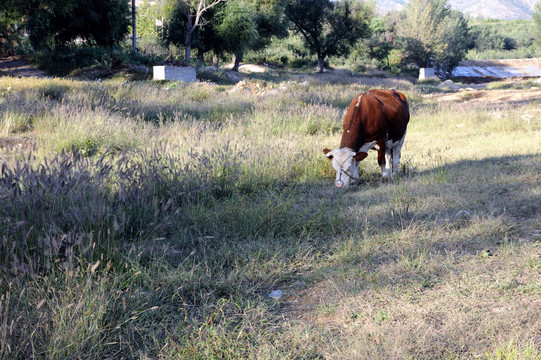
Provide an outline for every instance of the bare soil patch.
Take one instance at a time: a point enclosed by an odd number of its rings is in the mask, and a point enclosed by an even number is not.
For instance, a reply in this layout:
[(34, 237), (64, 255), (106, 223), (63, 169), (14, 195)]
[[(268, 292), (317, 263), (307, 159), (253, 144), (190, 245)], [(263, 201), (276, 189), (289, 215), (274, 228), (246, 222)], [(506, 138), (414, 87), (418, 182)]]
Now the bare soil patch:
[(28, 136), (16, 136), (0, 137), (0, 152), (5, 151), (26, 150), (30, 150), (36, 147), (36, 138), (33, 134)]

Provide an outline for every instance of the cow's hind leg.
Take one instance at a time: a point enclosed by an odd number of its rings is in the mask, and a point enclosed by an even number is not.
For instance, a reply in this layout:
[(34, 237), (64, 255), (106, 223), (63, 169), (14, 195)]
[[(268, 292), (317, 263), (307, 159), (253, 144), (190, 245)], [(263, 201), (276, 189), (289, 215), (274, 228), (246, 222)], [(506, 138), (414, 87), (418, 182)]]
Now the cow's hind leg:
[(392, 153), (393, 167), (392, 176), (395, 177), (398, 175), (399, 167), (399, 163), (401, 155), (401, 151), (405, 138), (406, 134), (405, 132), (403, 136), (397, 145), (392, 149)]
[(381, 140), (382, 141), (378, 141), (379, 148), (378, 153), (378, 163), (382, 170), (382, 177), (385, 179), (390, 179), (391, 175), (392, 160), (391, 149), (387, 148), (385, 141)]

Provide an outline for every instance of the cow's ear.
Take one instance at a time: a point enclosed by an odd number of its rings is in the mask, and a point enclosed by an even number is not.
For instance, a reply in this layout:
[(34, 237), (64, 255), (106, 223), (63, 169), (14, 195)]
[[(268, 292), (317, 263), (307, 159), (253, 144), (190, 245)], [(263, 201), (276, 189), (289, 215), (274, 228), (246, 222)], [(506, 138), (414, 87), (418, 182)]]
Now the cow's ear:
[(323, 152), (327, 158), (332, 159), (333, 155), (331, 150), (327, 148), (325, 148), (324, 147)]
[(357, 152), (353, 157), (355, 161), (359, 162), (360, 161), (364, 160), (368, 155), (368, 153), (366, 152)]

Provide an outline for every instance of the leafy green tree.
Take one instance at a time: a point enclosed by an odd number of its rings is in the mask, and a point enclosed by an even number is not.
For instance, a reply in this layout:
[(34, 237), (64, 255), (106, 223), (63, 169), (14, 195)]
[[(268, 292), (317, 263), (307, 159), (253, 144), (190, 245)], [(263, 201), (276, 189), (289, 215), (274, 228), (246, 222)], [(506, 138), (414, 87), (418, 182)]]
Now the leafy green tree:
[(234, 65), (232, 71), (238, 71), (240, 60), (243, 52), (255, 45), (259, 37), (256, 20), (257, 13), (254, 3), (239, 1), (229, 1), (217, 15), (217, 23), (216, 30), (223, 42), (222, 49), (233, 54)]
[(251, 48), (252, 50), (257, 51), (267, 47), (270, 43), (272, 38), (286, 38), (289, 34), (288, 29), (289, 25), (289, 21), (284, 12), (286, 1), (284, 0), (245, 0), (249, 3), (252, 3), (256, 10), (255, 19), (256, 27), (258, 34), (257, 41)]
[(413, 62), (420, 67), (434, 67), (439, 70), (442, 75), (448, 75), (460, 60), (464, 58), (470, 43), (469, 26), (461, 12), (450, 10), (447, 0), (412, 0), (406, 7), (396, 25), (396, 31), (406, 53), (408, 61)]
[(59, 43), (58, 34), (62, 34), (69, 29), (68, 21), (75, 10), (77, 5), (75, 0), (58, 1), (56, 0), (22, 0), (19, 5), (21, 12), (27, 20), (26, 26), (28, 31), (31, 44), (34, 49), (45, 49), (54, 50)]
[[(267, 46), (273, 36), (278, 37), (287, 37), (288, 21), (283, 12), (283, 0), (233, 0), (217, 4), (205, 12), (205, 26), (197, 27), (191, 35), (191, 46), (197, 50), (201, 62), (203, 54), (209, 51), (213, 51), (215, 55), (215, 60), (217, 64), (217, 56), (229, 53), (233, 55), (234, 63), (233, 69), (237, 71), (242, 54), (247, 50), (258, 50)], [(184, 46), (187, 28), (187, 19), (183, 5), (177, 2), (175, 7), (168, 19), (164, 34), (164, 43), (180, 46)]]
[(12, 55), (15, 50), (15, 44), (18, 40), (21, 28), (21, 20), (22, 16), (18, 9), (14, 0), (0, 0), (0, 55)]
[[(541, 31), (541, 25), (536, 32), (536, 25), (535, 20), (491, 20), (476, 19), (470, 20), (471, 28), (470, 32), (472, 39), (470, 46), (470, 51), (467, 58), (478, 59), (509, 58), (523, 58), (538, 57), (539, 54), (536, 48), (536, 41)], [(535, 18), (535, 10), (532, 16)]]
[(490, 27), (481, 27), (472, 32), (473, 45), (477, 51), (496, 50), (502, 50), (505, 46), (505, 42), (503, 37)]
[[(207, 25), (211, 22), (206, 18), (207, 14), (210, 10), (226, 0), (176, 0), (177, 5), (175, 14), (181, 14), (184, 18), (184, 22), (185, 30), (182, 32), (184, 36), (185, 59), (188, 61), (191, 60), (192, 43), (194, 34), (198, 29)], [(178, 23), (182, 23), (179, 20)]]
[(162, 21), (168, 14), (169, 4), (165, 2), (150, 2), (149, 0), (145, 0), (137, 9), (136, 27), (138, 36), (145, 38), (152, 38), (157, 39), (161, 37), (162, 27), (156, 27), (156, 20)]
[(446, 0), (412, 0), (405, 8), (404, 12), (396, 25), (397, 35), (403, 43), (406, 51), (409, 55), (407, 60), (415, 62), (419, 67), (431, 67), (434, 56), (438, 55), (446, 50), (445, 37), (445, 26), (443, 20), (449, 10), (446, 6)]
[(367, 42), (367, 54), (369, 58), (376, 60), (378, 67), (383, 68), (388, 65), (388, 56), (393, 48), (392, 43), (392, 37), (383, 18), (373, 18), (370, 23), (370, 27), (372, 35)]
[[(223, 40), (217, 33), (216, 28), (217, 24), (216, 15), (226, 4), (223, 2), (208, 9), (205, 13), (205, 26), (200, 26), (196, 27), (190, 37), (190, 59), (191, 57), (191, 49), (197, 49), (200, 61), (202, 61), (204, 53), (213, 50), (218, 53), (222, 52)], [(185, 46), (187, 30), (187, 22), (186, 9), (184, 5), (175, 0), (169, 3), (173, 5), (164, 11), (166, 19), (164, 26), (164, 31), (162, 37), (163, 42), (167, 45)], [(188, 55), (185, 51), (185, 56)]]
[(324, 61), (327, 56), (338, 55), (336, 56), (347, 55), (351, 49), (351, 45), (361, 38), (367, 37), (370, 33), (368, 20), (372, 13), (372, 9), (363, 2), (356, 2), (348, 0), (333, 1), (329, 0), (290, 0), (286, 6), (286, 14), (292, 23), (296, 31), (301, 34), (308, 49), (317, 56), (317, 72), (324, 72)]
[(540, 1), (536, 3), (532, 16), (535, 26), (535, 34), (537, 42), (540, 48), (541, 46), (541, 1)]
[(445, 42), (446, 46), (445, 50), (440, 53), (434, 54), (435, 69), (440, 75), (447, 78), (451, 76), (452, 70), (459, 65), (460, 61), (464, 59), (468, 50), (471, 39), (469, 31), (470, 29), (466, 19), (460, 11), (450, 10), (444, 21), (444, 34), (443, 41)]
[(65, 44), (79, 37), (93, 44), (104, 46), (111, 46), (123, 40), (128, 32), (130, 9), (126, 0), (21, 0), (18, 6), (20, 13), (25, 16), (32, 46), (36, 49), (48, 49), (53, 50), (56, 46)]
[(238, 0), (231, 1), (221, 10), (219, 18), (219, 23), (216, 27), (218, 33), (222, 41), (221, 49), (232, 54), (234, 64), (232, 70), (237, 71), (243, 55), (246, 50), (258, 51), (266, 47), (270, 44), (272, 37), (283, 38), (288, 35), (288, 20), (283, 11), (285, 3), (281, 0)]
[(125, 0), (77, 0), (75, 10), (68, 20), (67, 30), (63, 32), (60, 38), (66, 41), (70, 41), (77, 37), (81, 37), (91, 43), (102, 46), (112, 46), (124, 40), (129, 31), (130, 19), (130, 8)]

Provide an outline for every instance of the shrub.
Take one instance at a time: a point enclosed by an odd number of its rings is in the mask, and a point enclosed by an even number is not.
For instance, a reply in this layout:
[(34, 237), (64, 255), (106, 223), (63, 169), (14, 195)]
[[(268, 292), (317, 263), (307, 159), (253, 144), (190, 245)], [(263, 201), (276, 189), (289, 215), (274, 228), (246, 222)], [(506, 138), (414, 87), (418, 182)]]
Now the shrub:
[(149, 67), (163, 60), (164, 55), (158, 55), (143, 53), (139, 53), (135, 54), (131, 48), (125, 47), (120, 47), (110, 48), (95, 46), (69, 46), (50, 51), (42, 51), (29, 54), (30, 58), (42, 69), (50, 74), (63, 76), (69, 74), (78, 69), (82, 69), (91, 68), (103, 70), (109, 70), (123, 64), (143, 65)]
[(103, 68), (109, 67), (111, 62), (111, 54), (107, 49), (100, 47), (85, 47), (69, 47), (58, 49), (54, 51), (44, 51), (31, 54), (31, 57), (38, 65), (42, 69), (46, 72), (55, 75), (65, 75), (76, 69), (98, 65)]

